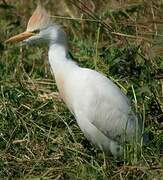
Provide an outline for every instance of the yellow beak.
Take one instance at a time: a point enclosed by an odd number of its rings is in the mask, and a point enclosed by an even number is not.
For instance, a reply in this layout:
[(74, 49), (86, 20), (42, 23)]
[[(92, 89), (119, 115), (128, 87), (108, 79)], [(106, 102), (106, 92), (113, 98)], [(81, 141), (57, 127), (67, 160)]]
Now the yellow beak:
[(28, 32), (25, 32), (21, 33), (12, 37), (5, 41), (7, 43), (14, 43), (19, 42), (25, 40), (34, 35), (36, 34), (34, 33)]

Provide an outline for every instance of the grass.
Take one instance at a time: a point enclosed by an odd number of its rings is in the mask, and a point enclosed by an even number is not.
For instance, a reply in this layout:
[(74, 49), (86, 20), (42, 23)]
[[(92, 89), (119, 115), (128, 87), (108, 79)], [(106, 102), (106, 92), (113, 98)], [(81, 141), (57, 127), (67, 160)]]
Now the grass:
[[(34, 1), (11, 1), (7, 0), (0, 2), (0, 10), (1, 16), (0, 23), (1, 27), (0, 32), (0, 121), (0, 179), (99, 179), (162, 179), (163, 175), (163, 147), (162, 118), (163, 76), (162, 33), (163, 26), (162, 16), (163, 4), (161, 0), (155, 1), (123, 1), (85, 1), (86, 7), (77, 1), (70, 0), (68, 1), (63, 0), (58, 2), (46, 1), (46, 6), (51, 12), (55, 21), (62, 25), (67, 33), (71, 52), (79, 64), (83, 67), (88, 67), (92, 69), (96, 69), (112, 79), (127, 95), (131, 100), (135, 109), (139, 113), (145, 124), (145, 130), (153, 133), (153, 137), (147, 145), (143, 149), (139, 158), (135, 163), (129, 157), (123, 162), (118, 162), (110, 156), (105, 156), (103, 152), (93, 146), (87, 141), (77, 125), (75, 120), (62, 101), (59, 96), (54, 78), (51, 74), (47, 58), (47, 47), (22, 47), (18, 45), (7, 46), (2, 42), (12, 35), (24, 30), (28, 19), (35, 7)], [(87, 21), (79, 20), (81, 16)], [(91, 13), (87, 8), (91, 9)], [(75, 18), (78, 20), (71, 20)]]

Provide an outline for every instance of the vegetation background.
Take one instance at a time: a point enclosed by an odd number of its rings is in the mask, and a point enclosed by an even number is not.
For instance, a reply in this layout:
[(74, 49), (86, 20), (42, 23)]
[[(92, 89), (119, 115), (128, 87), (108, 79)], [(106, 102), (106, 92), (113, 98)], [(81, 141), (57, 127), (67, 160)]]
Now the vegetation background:
[(6, 46), (4, 42), (9, 37), (25, 30), (29, 18), (36, 6), (37, 1), (29, 0), (1, 0), (0, 3), (0, 114), (0, 179), (91, 179), (159, 179), (163, 179), (163, 114), (162, 110), (163, 106), (163, 32), (163, 0), (86, 0), (46, 0), (42, 2), (51, 13), (54, 22), (60, 24), (67, 33), (69, 41), (70, 51), (76, 61), (83, 67), (88, 67), (96, 70), (111, 78), (127, 95), (131, 100), (133, 104), (133, 108), (138, 112), (145, 123), (145, 130), (150, 131), (153, 135), (150, 141), (142, 150), (140, 157), (133, 161), (131, 157), (126, 158), (124, 162), (118, 162), (110, 156), (110, 157), (105, 156), (101, 151), (91, 145), (85, 138), (77, 125), (75, 120), (59, 97), (55, 82), (50, 70), (47, 55), (47, 47), (37, 47), (33, 46), (23, 47), (19, 44)]

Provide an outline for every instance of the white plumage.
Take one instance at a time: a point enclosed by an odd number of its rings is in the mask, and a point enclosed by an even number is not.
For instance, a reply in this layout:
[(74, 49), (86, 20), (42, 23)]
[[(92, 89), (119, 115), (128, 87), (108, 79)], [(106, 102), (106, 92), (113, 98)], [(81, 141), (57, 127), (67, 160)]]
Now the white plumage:
[[(26, 36), (18, 35), (7, 40), (7, 42), (16, 42), (24, 40), (25, 44), (45, 42), (49, 45), (49, 62), (55, 77), (56, 83), (61, 96), (71, 112), (73, 113), (79, 126), (89, 141), (98, 146), (106, 152), (111, 152), (115, 156), (121, 156), (123, 153), (123, 145), (125, 141), (131, 141), (136, 136), (136, 130), (140, 135), (141, 128), (137, 123), (137, 118), (131, 109), (130, 103), (125, 95), (121, 91), (112, 81), (101, 74), (93, 70), (79, 67), (68, 55), (68, 47), (65, 33), (58, 26), (51, 23), (44, 8), (39, 5), (30, 19), (28, 24), (27, 31), (22, 34), (26, 34)], [(41, 22), (41, 26), (39, 26), (39, 22)]]

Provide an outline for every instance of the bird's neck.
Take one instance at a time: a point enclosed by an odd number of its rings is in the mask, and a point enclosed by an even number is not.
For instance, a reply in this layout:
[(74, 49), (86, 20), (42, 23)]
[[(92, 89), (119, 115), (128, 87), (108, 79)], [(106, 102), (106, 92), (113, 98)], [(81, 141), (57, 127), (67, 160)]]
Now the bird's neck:
[(49, 61), (53, 74), (54, 74), (56, 83), (61, 97), (65, 103), (66, 103), (70, 110), (72, 109), (72, 106), (70, 102), (69, 103), (68, 95), (70, 94), (68, 90), (67, 84), (69, 84), (69, 80), (73, 71), (77, 69), (75, 68), (79, 68), (78, 67), (75, 62), (72, 61), (68, 56), (68, 52), (67, 47), (58, 44), (54, 44), (50, 46), (48, 56), (49, 54)]
[(66, 46), (59, 44), (51, 44), (49, 47), (49, 53), (48, 51), (49, 59), (50, 63), (57, 63), (66, 61), (68, 55), (68, 51), (67, 46)]
[(65, 46), (61, 44), (51, 44), (49, 47), (49, 53), (48, 51), (49, 61), (50, 65), (55, 75), (58, 72), (66, 71), (67, 69), (67, 71), (77, 65), (76, 64), (76, 63), (72, 61), (73, 60), (69, 57), (68, 50), (67, 46)]
[(49, 60), (50, 64), (53, 72), (55, 76), (63, 74), (68, 74), (64, 76), (67, 76), (75, 66), (76, 68), (77, 66), (72, 60), (69, 56), (68, 51), (67, 38), (65, 33), (58, 27), (54, 27), (52, 26), (50, 30), (50, 38), (51, 40), (49, 44), (49, 54), (48, 52)]

